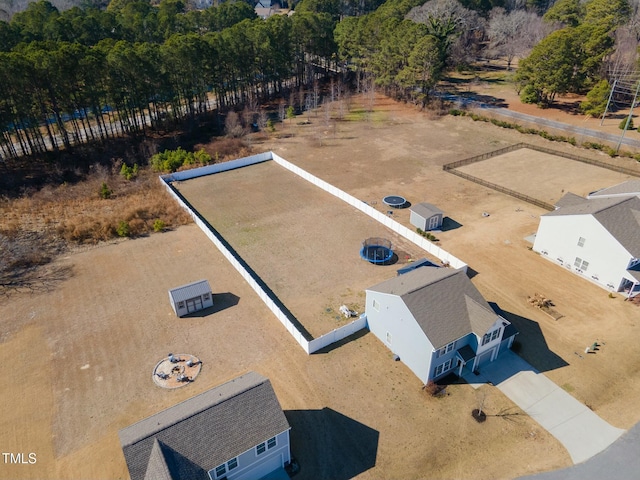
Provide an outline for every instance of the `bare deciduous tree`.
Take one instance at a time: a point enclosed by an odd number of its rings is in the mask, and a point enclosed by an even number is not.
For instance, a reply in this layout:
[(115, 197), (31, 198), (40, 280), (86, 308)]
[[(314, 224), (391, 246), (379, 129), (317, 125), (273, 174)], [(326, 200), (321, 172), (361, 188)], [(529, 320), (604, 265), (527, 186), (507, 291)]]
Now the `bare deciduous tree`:
[(491, 12), (487, 33), (490, 41), (489, 50), (493, 55), (505, 57), (507, 62), (507, 70), (511, 70), (511, 64), (514, 58), (523, 57), (541, 40), (550, 32), (551, 27), (546, 23), (536, 13), (523, 10), (514, 10), (508, 13), (502, 8), (494, 8)]

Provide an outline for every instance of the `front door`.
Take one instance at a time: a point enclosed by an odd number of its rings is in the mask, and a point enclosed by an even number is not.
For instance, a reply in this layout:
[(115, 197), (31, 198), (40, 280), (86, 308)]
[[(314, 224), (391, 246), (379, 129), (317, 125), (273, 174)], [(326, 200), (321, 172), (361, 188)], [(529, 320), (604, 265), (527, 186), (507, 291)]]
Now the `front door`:
[(187, 311), (189, 313), (203, 309), (202, 308), (202, 301), (201, 297), (196, 297), (186, 301)]

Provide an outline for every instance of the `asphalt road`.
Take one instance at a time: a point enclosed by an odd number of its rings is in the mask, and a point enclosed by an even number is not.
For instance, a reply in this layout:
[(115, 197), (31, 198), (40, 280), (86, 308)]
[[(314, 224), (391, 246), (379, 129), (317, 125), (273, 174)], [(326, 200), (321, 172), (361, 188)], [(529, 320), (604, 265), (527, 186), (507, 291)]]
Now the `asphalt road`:
[(575, 466), (560, 470), (522, 477), (518, 480), (600, 480), (604, 479), (627, 480), (637, 480), (640, 476), (640, 422), (624, 434), (614, 443), (605, 450), (588, 460)]
[[(507, 118), (517, 120), (528, 122), (543, 127), (551, 128), (562, 131), (575, 137), (579, 142), (586, 138), (590, 138), (594, 141), (606, 141), (617, 145), (620, 140), (620, 135), (611, 134), (595, 130), (576, 126), (514, 111), (487, 103), (481, 102), (472, 97), (466, 97), (450, 94), (446, 94), (441, 97), (447, 100), (456, 102), (465, 106), (489, 110), (494, 114)], [(630, 137), (636, 132), (627, 130), (626, 135), (622, 140), (622, 145), (638, 148), (640, 148), (640, 141)]]

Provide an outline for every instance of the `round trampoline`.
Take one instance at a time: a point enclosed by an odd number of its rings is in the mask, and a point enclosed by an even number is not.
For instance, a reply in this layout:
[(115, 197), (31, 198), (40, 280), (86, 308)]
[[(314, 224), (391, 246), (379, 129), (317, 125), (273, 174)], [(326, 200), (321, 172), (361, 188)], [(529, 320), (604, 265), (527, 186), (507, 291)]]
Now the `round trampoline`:
[(391, 242), (387, 239), (376, 237), (374, 237), (364, 240), (360, 253), (361, 258), (375, 264), (382, 264), (390, 261), (393, 255), (392, 246)]
[(407, 200), (403, 197), (398, 195), (388, 195), (390, 196), (385, 196), (383, 199), (383, 203), (391, 207), (398, 208), (399, 208), (406, 204)]

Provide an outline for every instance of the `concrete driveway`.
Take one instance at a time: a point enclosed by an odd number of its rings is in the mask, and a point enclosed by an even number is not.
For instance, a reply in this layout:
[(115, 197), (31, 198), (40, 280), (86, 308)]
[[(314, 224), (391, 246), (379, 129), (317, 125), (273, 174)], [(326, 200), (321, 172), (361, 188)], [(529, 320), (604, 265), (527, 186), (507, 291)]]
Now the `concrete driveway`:
[(621, 436), (624, 430), (611, 426), (592, 411), (546, 377), (513, 352), (507, 350), (497, 360), (483, 367), (480, 373), (565, 446), (575, 464), (585, 461), (605, 449)]

